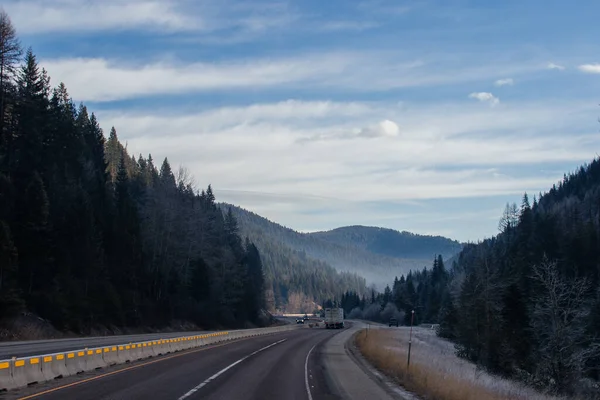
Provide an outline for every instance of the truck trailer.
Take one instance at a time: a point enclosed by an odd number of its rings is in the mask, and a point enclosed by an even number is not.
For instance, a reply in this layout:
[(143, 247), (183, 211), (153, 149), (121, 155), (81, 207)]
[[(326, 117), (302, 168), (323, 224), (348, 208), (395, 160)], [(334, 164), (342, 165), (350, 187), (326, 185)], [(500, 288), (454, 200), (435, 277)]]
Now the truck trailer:
[(344, 310), (341, 308), (325, 308), (325, 321), (326, 329), (339, 329), (344, 328)]

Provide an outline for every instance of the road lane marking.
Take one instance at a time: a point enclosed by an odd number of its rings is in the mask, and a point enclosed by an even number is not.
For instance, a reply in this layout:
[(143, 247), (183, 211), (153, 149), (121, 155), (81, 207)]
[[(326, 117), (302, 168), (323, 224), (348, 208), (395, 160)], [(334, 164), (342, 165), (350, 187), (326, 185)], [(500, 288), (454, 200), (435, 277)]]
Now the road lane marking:
[[(100, 379), (117, 374), (166, 360), (213, 349), (229, 345), (234, 343), (252, 339), (250, 336), (245, 338), (241, 338), (236, 341), (219, 344), (207, 347), (203, 347), (192, 351), (188, 351), (170, 356), (164, 356), (155, 360), (132, 366), (85, 379), (61, 386), (19, 398), (18, 400), (27, 400), (35, 398), (54, 392)], [(24, 365), (24, 360), (17, 360), (15, 365), (20, 366)]]
[(192, 395), (200, 389), (205, 386), (213, 380), (235, 366), (239, 364), (245, 360), (269, 348), (274, 346), (287, 340), (288, 339), (282, 339), (282, 340), (275, 342), (256, 351), (242, 358), (226, 367), (204, 381), (179, 398), (178, 400), (182, 400), (187, 398)]
[(305, 360), (305, 384), (309, 400), (312, 400), (312, 397), (309, 384), (308, 375), (308, 361), (311, 353), (316, 346), (318, 344), (315, 344), (309, 351)]

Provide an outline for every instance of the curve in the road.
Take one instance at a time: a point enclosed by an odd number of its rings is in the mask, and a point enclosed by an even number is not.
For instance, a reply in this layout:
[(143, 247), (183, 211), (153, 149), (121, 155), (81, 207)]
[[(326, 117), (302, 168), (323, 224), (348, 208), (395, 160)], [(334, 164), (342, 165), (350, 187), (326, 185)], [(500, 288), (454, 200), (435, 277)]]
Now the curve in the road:
[[(303, 399), (320, 399), (318, 393), (319, 385), (315, 385), (317, 369), (311, 367), (310, 355), (315, 346), (330, 338), (337, 332), (323, 329), (301, 329), (287, 332), (238, 340), (211, 347), (194, 350), (125, 367), (116, 367), (114, 371), (93, 374), (87, 373), (80, 378), (70, 377), (62, 380), (62, 385), (57, 381), (7, 393), (7, 399), (41, 399), (45, 400), (72, 399), (178, 399), (189, 394), (184, 400), (205, 399)], [(314, 387), (311, 395), (311, 382)]]

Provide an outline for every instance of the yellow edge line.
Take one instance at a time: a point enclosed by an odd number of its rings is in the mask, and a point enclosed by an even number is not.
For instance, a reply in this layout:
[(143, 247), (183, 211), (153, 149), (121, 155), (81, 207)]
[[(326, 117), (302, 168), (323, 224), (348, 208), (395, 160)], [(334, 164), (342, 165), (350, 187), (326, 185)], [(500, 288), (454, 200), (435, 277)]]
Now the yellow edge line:
[[(28, 396), (17, 399), (18, 400), (26, 400), (31, 399), (61, 390), (106, 377), (141, 367), (170, 359), (182, 356), (212, 349), (228, 345), (235, 342), (228, 342), (206, 348), (203, 348), (174, 355), (147, 362), (137, 365), (114, 371), (97, 376), (89, 378), (52, 389), (51, 389)], [(252, 337), (238, 339), (236, 342), (252, 339)]]

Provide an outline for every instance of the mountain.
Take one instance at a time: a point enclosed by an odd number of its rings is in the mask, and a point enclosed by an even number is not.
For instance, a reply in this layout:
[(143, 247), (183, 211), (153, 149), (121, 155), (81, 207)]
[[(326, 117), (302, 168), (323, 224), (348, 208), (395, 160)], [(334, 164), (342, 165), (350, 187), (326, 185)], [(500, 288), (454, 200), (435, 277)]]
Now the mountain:
[(218, 205), (225, 214), (231, 211), (238, 224), (240, 236), (251, 238), (259, 250), (266, 278), (266, 291), (267, 305), (269, 309), (290, 312), (312, 312), (325, 300), (339, 296), (341, 292), (350, 291), (363, 295), (367, 292), (365, 279), (354, 273), (338, 271), (327, 263), (319, 259), (309, 257), (305, 252), (288, 245), (286, 241), (279, 240), (279, 238), (298, 234), (291, 230), (250, 212), (237, 207), (222, 203)]
[[(450, 255), (461, 250), (459, 243), (443, 238), (434, 238), (389, 230), (383, 230), (383, 235), (377, 233), (379, 228), (359, 227), (342, 228), (329, 232), (301, 233), (273, 222), (254, 213), (229, 204), (220, 204), (223, 209), (230, 207), (240, 226), (240, 234), (256, 242), (261, 254), (267, 254), (266, 243), (276, 247), (289, 249), (311, 260), (318, 260), (338, 270), (357, 274), (365, 278), (368, 284), (375, 284), (380, 291), (396, 276), (406, 274), (412, 269), (421, 269), (430, 264), (436, 254)], [(406, 250), (410, 244), (418, 250), (405, 251), (407, 255), (403, 256), (401, 251), (394, 251), (393, 246), (404, 241), (409, 243), (403, 245)]]
[(450, 258), (461, 251), (462, 246), (459, 242), (440, 236), (426, 236), (404, 231), (400, 232), (395, 230), (377, 227), (359, 226), (340, 227), (331, 231), (310, 233), (310, 235), (319, 239), (344, 246), (351, 246), (377, 254), (403, 259), (430, 260), (437, 255), (441, 255), (445, 259)]

